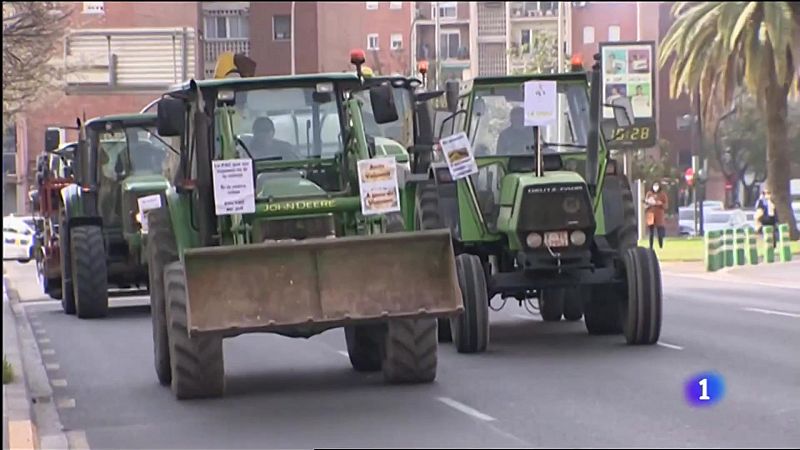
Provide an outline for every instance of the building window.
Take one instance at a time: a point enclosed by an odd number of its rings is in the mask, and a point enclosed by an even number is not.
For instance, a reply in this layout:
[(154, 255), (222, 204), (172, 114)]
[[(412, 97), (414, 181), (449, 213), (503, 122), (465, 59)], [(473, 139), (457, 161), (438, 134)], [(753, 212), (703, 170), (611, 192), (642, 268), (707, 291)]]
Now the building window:
[(104, 2), (83, 2), (83, 14), (104, 14)]
[(13, 124), (9, 124), (6, 129), (3, 135), (3, 157), (2, 168), (4, 179), (6, 175), (16, 175), (17, 172), (16, 167), (16, 126)]
[(608, 27), (608, 40), (611, 42), (616, 42), (620, 41), (620, 26), (614, 25)]
[(460, 31), (458, 30), (446, 31), (442, 31), (440, 37), (440, 46), (443, 59), (448, 59), (457, 58), (461, 44), (460, 41)]
[(531, 44), (532, 30), (525, 29), (521, 31), (521, 36), (520, 45), (522, 53), (531, 53)]
[(583, 43), (586, 44), (591, 44), (595, 42), (595, 31), (593, 26), (585, 26), (583, 29)]
[[(453, 19), (457, 18), (457, 2), (438, 2), (439, 8), (439, 18), (444, 19)], [(432, 5), (436, 5), (436, 2), (433, 2)]]
[(377, 10), (379, 6), (379, 2), (365, 2), (367, 11), (368, 10)]
[(274, 40), (291, 40), (291, 17), (286, 15), (274, 15), (273, 18), (273, 26)]
[(391, 37), (391, 49), (394, 50), (399, 50), (403, 48), (403, 38), (402, 34), (396, 33), (398, 34), (392, 34)]
[(240, 39), (249, 37), (249, 25), (246, 17), (242, 16), (213, 16), (204, 18), (204, 34), (206, 39)]
[(369, 34), (367, 37), (367, 49), (370, 50), (379, 50), (379, 35), (377, 34)]
[(402, 9), (402, 3), (404, 2), (390, 2), (390, 9), (399, 10), (397, 9)]

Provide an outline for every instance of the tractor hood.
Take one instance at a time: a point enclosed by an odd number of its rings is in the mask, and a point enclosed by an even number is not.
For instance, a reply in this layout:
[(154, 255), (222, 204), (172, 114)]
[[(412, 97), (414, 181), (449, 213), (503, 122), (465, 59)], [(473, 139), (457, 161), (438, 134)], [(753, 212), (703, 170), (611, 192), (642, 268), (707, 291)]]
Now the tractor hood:
[(388, 138), (380, 137), (375, 137), (376, 155), (395, 156), (398, 163), (405, 163), (409, 162), (409, 158), (407, 150), (402, 145), (396, 141)]
[(121, 185), (124, 192), (156, 192), (165, 190), (169, 185), (168, 181), (161, 175), (134, 175), (126, 178)]
[(327, 194), (325, 190), (315, 183), (303, 177), (300, 171), (288, 171), (284, 172), (272, 172), (262, 173), (258, 175), (256, 183), (256, 198), (260, 200), (305, 197), (316, 197)]

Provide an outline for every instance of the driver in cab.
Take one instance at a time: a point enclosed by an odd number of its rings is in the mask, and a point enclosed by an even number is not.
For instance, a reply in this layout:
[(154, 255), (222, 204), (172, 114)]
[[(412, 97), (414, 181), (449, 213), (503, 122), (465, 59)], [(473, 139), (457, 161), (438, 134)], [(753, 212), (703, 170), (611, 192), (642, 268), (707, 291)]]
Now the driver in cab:
[(288, 142), (274, 138), (275, 130), (274, 123), (267, 117), (260, 117), (255, 120), (253, 124), (253, 137), (248, 148), (254, 159), (268, 158), (273, 159), (292, 160), (297, 159), (297, 156)]
[(502, 131), (499, 135), (497, 143), (497, 155), (520, 154), (526, 154), (531, 152), (534, 144), (534, 137), (532, 129), (524, 125), (524, 108), (517, 106), (512, 109), (510, 113), (510, 126)]

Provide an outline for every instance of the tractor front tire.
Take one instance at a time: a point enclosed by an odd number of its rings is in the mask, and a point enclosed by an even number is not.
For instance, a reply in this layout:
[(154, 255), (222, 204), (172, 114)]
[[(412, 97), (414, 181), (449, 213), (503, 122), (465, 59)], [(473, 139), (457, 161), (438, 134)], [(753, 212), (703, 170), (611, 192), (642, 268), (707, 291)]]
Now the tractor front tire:
[(583, 296), (586, 291), (583, 287), (574, 287), (572, 288), (566, 288), (563, 307), (563, 315), (565, 320), (570, 321), (579, 321), (583, 316)]
[(489, 338), (489, 322), (488, 295), (485, 270), (479, 257), (471, 254), (461, 254), (456, 257), (456, 266), (459, 284), (463, 299), (464, 310), (462, 314), (451, 319), (451, 328), (453, 332), (453, 340), (459, 353), (477, 353), (484, 352), (488, 346)]
[(662, 317), (662, 288), (659, 263), (654, 250), (639, 247), (627, 249), (623, 255), (623, 259), (627, 282), (627, 302), (623, 302), (622, 314), (623, 328), (627, 343), (631, 345), (652, 345), (657, 343), (660, 333)]
[(539, 294), (538, 304), (541, 317), (546, 322), (556, 322), (560, 321), (564, 311), (564, 307), (566, 291), (562, 288), (551, 288), (547, 289), (542, 289)]
[(62, 273), (61, 284), (61, 289), (62, 293), (61, 302), (62, 308), (65, 314), (70, 315), (76, 314), (76, 308), (72, 278), (72, 269), (70, 263), (71, 259), (69, 251), (69, 232), (65, 218), (62, 211), (59, 226), (60, 264)]
[(386, 333), (385, 326), (379, 325), (356, 325), (356, 326), (345, 326), (345, 336), (349, 359), (354, 370), (361, 372), (373, 372), (381, 370), (382, 366), (383, 348)]
[[(621, 311), (622, 305), (622, 300), (616, 295), (603, 296), (595, 295), (595, 297), (585, 305), (584, 318), (586, 328), (590, 335), (612, 335), (622, 333)], [(609, 292), (605, 290), (601, 292)]]
[(183, 263), (175, 262), (166, 266), (164, 275), (166, 310), (171, 369), (171, 388), (177, 399), (189, 399), (219, 397), (224, 394), (224, 366), (222, 336), (188, 336), (187, 295)]
[(385, 381), (389, 383), (424, 383), (431, 382), (436, 378), (438, 345), (437, 336), (437, 319), (421, 318), (419, 319), (399, 319), (389, 320), (385, 337), (385, 344), (382, 363), (382, 369)]
[(162, 385), (170, 385), (172, 376), (171, 371), (165, 301), (164, 280), (164, 268), (169, 264), (179, 260), (175, 238), (168, 210), (165, 206), (148, 212), (149, 235), (148, 256), (148, 269), (151, 310), (151, 320), (153, 332), (154, 354), (154, 361), (157, 378)]
[(70, 254), (72, 262), (73, 284), (74, 294), (77, 316), (83, 319), (105, 317), (108, 312), (108, 294), (107, 271), (105, 245), (101, 226), (94, 225), (82, 225), (74, 227), (70, 230)]
[[(421, 230), (432, 230), (445, 228), (439, 209), (439, 201), (436, 186), (432, 180), (418, 185), (416, 202), (417, 222), (417, 228)], [(449, 319), (437, 319), (438, 323), (438, 329), (437, 333), (439, 342), (444, 343), (452, 342), (452, 333)]]

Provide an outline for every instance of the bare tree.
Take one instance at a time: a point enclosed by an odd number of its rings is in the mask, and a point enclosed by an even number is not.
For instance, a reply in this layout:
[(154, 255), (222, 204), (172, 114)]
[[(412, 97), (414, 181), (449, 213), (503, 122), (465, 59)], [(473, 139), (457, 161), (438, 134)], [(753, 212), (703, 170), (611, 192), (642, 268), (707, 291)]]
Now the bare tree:
[(61, 66), (52, 64), (61, 49), (60, 43), (67, 26), (69, 14), (60, 2), (35, 2), (3, 2), (3, 72), (2, 79), (3, 101), (3, 122), (8, 121), (27, 106), (40, 100), (63, 80)]

